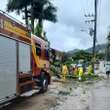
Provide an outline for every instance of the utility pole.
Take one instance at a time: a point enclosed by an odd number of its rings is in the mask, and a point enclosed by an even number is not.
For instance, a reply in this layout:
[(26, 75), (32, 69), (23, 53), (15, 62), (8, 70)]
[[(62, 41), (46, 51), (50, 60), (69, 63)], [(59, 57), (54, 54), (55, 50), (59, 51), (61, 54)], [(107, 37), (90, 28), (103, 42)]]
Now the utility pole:
[(94, 31), (93, 44), (93, 74), (94, 72), (94, 67), (96, 56), (96, 46), (97, 32), (97, 0), (94, 0)]
[[(94, 14), (89, 14), (84, 16), (90, 19), (88, 21), (87, 19), (85, 22), (86, 23), (90, 23), (88, 24), (93, 23), (94, 23), (94, 27), (92, 28), (90, 28), (90, 36), (93, 36), (93, 49), (92, 51), (93, 57), (92, 61), (93, 71), (94, 74), (94, 66), (96, 58), (96, 48), (97, 34), (97, 6), (98, 0), (94, 0)], [(91, 19), (89, 18), (93, 18)]]
[(105, 50), (106, 55), (105, 59), (106, 61), (110, 61), (110, 33), (109, 31), (107, 38), (107, 40), (106, 51)]

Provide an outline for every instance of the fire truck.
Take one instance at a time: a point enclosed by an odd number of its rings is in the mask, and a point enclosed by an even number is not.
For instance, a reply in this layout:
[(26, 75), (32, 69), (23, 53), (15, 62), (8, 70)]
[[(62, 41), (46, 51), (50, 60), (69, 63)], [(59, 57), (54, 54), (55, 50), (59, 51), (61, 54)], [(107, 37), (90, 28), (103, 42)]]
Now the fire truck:
[(49, 71), (49, 50), (48, 43), (42, 39), (36, 36), (31, 34), (31, 33), (23, 24), (5, 13), (1, 11), (0, 12), (0, 104), (4, 103), (17, 97), (27, 93), (31, 91), (31, 92), (39, 88), (40, 92), (44, 92), (47, 90), (48, 86), (50, 83), (50, 79), (51, 79)]

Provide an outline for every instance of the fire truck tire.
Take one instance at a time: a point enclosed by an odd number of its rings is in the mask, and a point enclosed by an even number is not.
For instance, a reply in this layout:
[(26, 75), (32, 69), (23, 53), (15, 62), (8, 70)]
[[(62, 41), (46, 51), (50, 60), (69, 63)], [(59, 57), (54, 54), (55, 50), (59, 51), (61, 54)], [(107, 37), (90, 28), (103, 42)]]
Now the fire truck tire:
[(44, 74), (42, 74), (40, 84), (40, 91), (38, 92), (42, 93), (46, 92), (48, 89), (48, 76)]

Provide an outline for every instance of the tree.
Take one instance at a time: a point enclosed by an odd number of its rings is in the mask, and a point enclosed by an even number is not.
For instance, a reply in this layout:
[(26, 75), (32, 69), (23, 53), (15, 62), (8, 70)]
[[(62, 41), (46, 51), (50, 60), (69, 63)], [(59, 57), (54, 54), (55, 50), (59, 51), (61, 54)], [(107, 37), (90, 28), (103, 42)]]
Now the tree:
[(18, 15), (19, 14), (23, 11), (24, 11), (25, 15), (25, 22), (28, 27), (28, 9), (27, 8), (30, 4), (31, 0), (8, 0), (7, 9), (8, 12), (11, 12), (16, 11)]
[[(56, 16), (56, 11), (57, 11), (55, 7), (53, 5), (49, 0), (44, 0), (40, 1), (42, 0), (37, 0), (34, 5), (34, 19), (37, 19), (38, 23), (37, 21), (36, 27), (39, 27), (41, 31), (40, 36), (41, 37), (42, 37), (42, 33), (44, 33), (43, 30), (43, 21), (46, 20), (50, 21), (55, 23), (57, 21)], [(37, 29), (35, 32), (35, 34), (37, 30), (38, 31)]]
[[(43, 30), (43, 20), (47, 20), (52, 22), (56, 22), (57, 21), (56, 16), (56, 11), (57, 11), (56, 9), (50, 1), (51, 0), (8, 0), (7, 9), (7, 11), (11, 12), (16, 11), (19, 15), (21, 11), (22, 12), (23, 9), (25, 14), (25, 21), (27, 26), (28, 24), (28, 19), (29, 17), (31, 18), (31, 22), (32, 28), (33, 33), (36, 33), (36, 32), (34, 32), (34, 22), (36, 18), (38, 22), (37, 24), (36, 22), (36, 28), (35, 31), (36, 31), (37, 28), (38, 30), (37, 26), (38, 27)], [(28, 12), (30, 12), (30, 17), (29, 15), (28, 17)]]
[(40, 36), (41, 36), (42, 32), (42, 28), (38, 25), (36, 25), (34, 32), (35, 35)]
[(53, 5), (49, 0), (44, 0), (40, 1), (42, 0), (37, 0), (35, 3), (34, 11), (34, 15), (37, 20), (38, 18), (38, 23), (40, 27), (44, 27), (43, 26), (42, 24), (43, 20), (47, 20), (52, 22), (56, 22), (57, 21), (56, 16), (56, 14), (55, 14), (57, 10), (56, 9)]
[(73, 57), (74, 61), (77, 61), (83, 59), (85, 61), (91, 61), (92, 55), (92, 54), (87, 52), (83, 50), (81, 50), (73, 54), (72, 59)]

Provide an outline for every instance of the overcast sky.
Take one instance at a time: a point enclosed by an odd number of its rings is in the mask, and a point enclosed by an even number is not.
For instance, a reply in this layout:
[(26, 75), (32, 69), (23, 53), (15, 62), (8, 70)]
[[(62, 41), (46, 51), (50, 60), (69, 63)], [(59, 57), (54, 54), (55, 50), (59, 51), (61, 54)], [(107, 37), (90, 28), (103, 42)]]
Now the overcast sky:
[[(93, 27), (93, 24), (85, 24), (85, 20), (87, 20), (84, 15), (87, 14), (93, 14), (94, 12), (94, 0), (53, 0), (54, 5), (57, 7), (57, 16), (58, 22), (54, 24), (49, 22), (45, 22), (44, 24), (44, 28), (47, 33), (47, 36), (51, 43), (51, 47), (52, 47), (59, 50), (66, 51), (76, 49), (76, 48), (81, 49), (85, 49), (92, 46), (92, 41), (93, 41), (92, 37), (89, 36), (87, 32), (81, 32), (82, 29), (88, 31), (89, 26), (90, 27)], [(98, 0), (98, 23), (97, 38), (97, 44), (100, 44), (105, 42), (106, 41), (106, 37), (110, 28), (108, 28), (110, 25), (110, 0)], [(6, 6), (7, 0), (0, 0), (0, 9), (4, 10), (4, 11), (6, 10)], [(20, 20), (21, 20), (21, 17), (16, 15), (15, 13), (9, 13), (14, 17), (15, 17)]]

